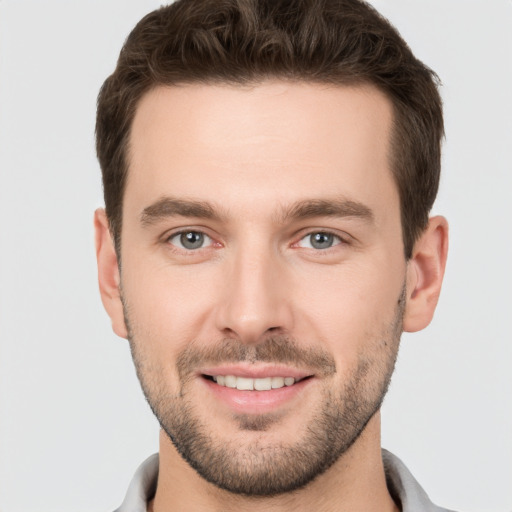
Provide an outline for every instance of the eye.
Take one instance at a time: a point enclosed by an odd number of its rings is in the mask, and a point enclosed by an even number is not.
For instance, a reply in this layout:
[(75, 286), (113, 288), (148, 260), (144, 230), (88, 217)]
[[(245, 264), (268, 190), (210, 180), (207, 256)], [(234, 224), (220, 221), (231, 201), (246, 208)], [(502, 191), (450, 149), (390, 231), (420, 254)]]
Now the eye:
[(200, 249), (206, 246), (211, 245), (212, 241), (210, 237), (203, 233), (202, 232), (190, 230), (191, 231), (186, 231), (175, 234), (168, 238), (168, 242), (177, 247), (181, 249), (189, 250), (193, 250)]
[(328, 249), (343, 242), (342, 241), (341, 238), (331, 233), (325, 232), (315, 232), (309, 234), (301, 239), (297, 246), (319, 250), (323, 250)]

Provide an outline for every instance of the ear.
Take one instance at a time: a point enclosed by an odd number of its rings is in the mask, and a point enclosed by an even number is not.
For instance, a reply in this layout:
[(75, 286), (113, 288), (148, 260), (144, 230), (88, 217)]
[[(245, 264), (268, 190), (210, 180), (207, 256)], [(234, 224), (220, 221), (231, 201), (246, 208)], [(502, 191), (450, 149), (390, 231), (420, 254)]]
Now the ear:
[(438, 301), (446, 265), (448, 246), (448, 223), (444, 217), (438, 216), (430, 219), (426, 229), (414, 245), (412, 256), (407, 265), (407, 301), (404, 315), (403, 328), (405, 332), (416, 332), (426, 327), (431, 321)]
[(117, 257), (113, 241), (110, 233), (108, 221), (104, 209), (96, 209), (94, 217), (94, 221), (97, 263), (98, 267), (98, 278), (101, 297), (104, 307), (112, 322), (113, 331), (119, 336), (123, 338), (127, 338), (127, 329), (125, 323), (120, 291), (120, 275)]

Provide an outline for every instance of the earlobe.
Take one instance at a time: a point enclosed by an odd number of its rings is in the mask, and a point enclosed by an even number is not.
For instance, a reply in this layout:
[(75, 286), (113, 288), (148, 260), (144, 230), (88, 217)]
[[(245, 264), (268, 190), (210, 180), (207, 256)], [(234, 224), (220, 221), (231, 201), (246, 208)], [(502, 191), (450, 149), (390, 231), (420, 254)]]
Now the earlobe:
[(429, 223), (426, 229), (414, 245), (413, 254), (408, 263), (407, 272), (407, 301), (404, 315), (403, 328), (405, 332), (416, 332), (426, 327), (431, 321), (438, 301), (446, 265), (448, 246), (448, 223), (444, 217), (438, 216), (430, 219)]
[(113, 241), (110, 232), (107, 218), (104, 209), (96, 209), (94, 217), (94, 221), (97, 263), (98, 267), (98, 280), (101, 297), (104, 307), (112, 322), (112, 328), (117, 335), (123, 338), (127, 338), (127, 331), (125, 323), (120, 291), (120, 277), (117, 257)]

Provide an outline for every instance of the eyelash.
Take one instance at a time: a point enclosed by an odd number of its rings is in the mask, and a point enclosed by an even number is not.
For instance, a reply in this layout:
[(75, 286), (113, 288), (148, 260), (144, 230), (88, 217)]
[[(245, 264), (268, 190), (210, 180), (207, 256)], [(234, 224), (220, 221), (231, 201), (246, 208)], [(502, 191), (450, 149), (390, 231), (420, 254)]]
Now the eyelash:
[[(207, 234), (203, 231), (196, 229), (185, 229), (171, 234), (165, 238), (165, 242), (175, 250), (178, 251), (184, 251), (188, 253), (193, 252), (197, 252), (210, 246), (216, 244), (212, 238)], [(175, 244), (171, 242), (171, 240), (184, 235), (191, 234), (193, 233), (202, 236), (211, 242), (206, 246), (202, 246), (195, 249), (189, 249), (185, 247), (180, 247)], [(221, 245), (217, 243), (217, 245)]]
[(310, 243), (310, 247), (304, 247), (304, 248), (313, 250), (316, 252), (326, 252), (334, 248), (339, 245), (345, 244), (349, 243), (345, 239), (338, 234), (332, 232), (327, 230), (320, 230), (316, 231), (311, 231), (301, 237), (299, 241), (292, 245), (300, 247), (300, 243), (309, 238), (311, 240), (312, 236), (319, 235), (330, 237), (332, 237), (332, 243), (329, 247), (323, 248), (311, 247), (311, 241)]
[[(203, 231), (194, 229), (185, 229), (171, 234), (165, 238), (165, 243), (169, 245), (173, 250), (177, 251), (190, 253), (197, 252), (212, 246), (221, 247), (221, 243), (217, 242), (211, 237)], [(306, 233), (296, 242), (291, 245), (291, 247), (302, 247), (300, 243), (309, 237), (316, 235), (323, 235), (334, 238), (334, 243), (330, 246), (325, 248), (321, 248), (309, 247), (303, 247), (301, 248), (313, 250), (316, 253), (328, 253), (340, 245), (348, 245), (349, 241), (345, 238), (328, 230), (314, 230)], [(193, 233), (201, 236), (210, 241), (208, 245), (195, 248), (180, 247), (175, 243), (171, 242), (174, 238)]]

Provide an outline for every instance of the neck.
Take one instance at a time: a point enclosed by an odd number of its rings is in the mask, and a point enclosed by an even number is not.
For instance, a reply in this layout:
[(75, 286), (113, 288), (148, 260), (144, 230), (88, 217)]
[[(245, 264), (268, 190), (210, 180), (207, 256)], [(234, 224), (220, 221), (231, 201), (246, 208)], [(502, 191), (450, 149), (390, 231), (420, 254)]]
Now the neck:
[(388, 492), (381, 455), (380, 440), (380, 416), (378, 412), (370, 421), (361, 435), (347, 452), (340, 457), (327, 471), (298, 491), (273, 497), (251, 497), (236, 495), (218, 488), (203, 479), (181, 457), (165, 433), (160, 433), (160, 465), (156, 495), (148, 510), (154, 512), (164, 512), (171, 510), (202, 512), (210, 511), (236, 512), (243, 510), (249, 512), (264, 510), (270, 512), (304, 512), (314, 510), (318, 512), (336, 511), (341, 512), (378, 512), (395, 512), (399, 510)]

